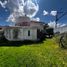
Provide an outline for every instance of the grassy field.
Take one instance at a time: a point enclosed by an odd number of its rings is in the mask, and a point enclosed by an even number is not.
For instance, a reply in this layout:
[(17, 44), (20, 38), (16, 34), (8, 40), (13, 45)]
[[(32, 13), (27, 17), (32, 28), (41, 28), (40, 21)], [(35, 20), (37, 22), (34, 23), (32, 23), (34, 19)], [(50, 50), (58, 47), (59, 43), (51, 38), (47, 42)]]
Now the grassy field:
[[(33, 43), (26, 44), (28, 43), (23, 44), (25, 43), (18, 43), (18, 45), (21, 44), (21, 46), (11, 46), (1, 45), (1, 44), (0, 42), (1, 47), (0, 45), (0, 67), (67, 67), (67, 50), (65, 49), (60, 48), (58, 44), (55, 42), (55, 38), (51, 39), (48, 39), (44, 41), (41, 43), (35, 43), (31, 44)], [(5, 43), (5, 42), (6, 41), (2, 42)]]

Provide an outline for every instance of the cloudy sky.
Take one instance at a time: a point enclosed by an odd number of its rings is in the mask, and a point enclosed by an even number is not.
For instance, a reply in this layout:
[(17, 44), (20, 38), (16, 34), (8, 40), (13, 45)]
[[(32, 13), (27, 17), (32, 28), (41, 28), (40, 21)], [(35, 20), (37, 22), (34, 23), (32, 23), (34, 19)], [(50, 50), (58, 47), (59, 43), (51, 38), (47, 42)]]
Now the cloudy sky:
[[(56, 11), (63, 11), (63, 12), (66, 12), (67, 11), (67, 0), (29, 0), (30, 1), (30, 3), (27, 2), (25, 3), (24, 10), (27, 13), (26, 11), (26, 8), (27, 10), (32, 9), (32, 12), (29, 13), (28, 11), (28, 16), (32, 17), (32, 19), (36, 19), (38, 21), (40, 20), (41, 21), (45, 22), (45, 23), (50, 23), (55, 21), (55, 15), (56, 15)], [(15, 2), (15, 1), (18, 1), (18, 0), (0, 0), (0, 25), (6, 25), (11, 23), (9, 23), (10, 21), (7, 23), (7, 21), (6, 21), (10, 17), (10, 15), (13, 15), (11, 14), (11, 9), (9, 9), (9, 7), (13, 8), (13, 6), (9, 3), (6, 2), (9, 1), (12, 2), (13, 1)], [(60, 19), (60, 20), (57, 22), (61, 24), (62, 23), (62, 24), (67, 24), (67, 15), (65, 15), (63, 18)], [(14, 7), (17, 8), (17, 6), (16, 3), (13, 3)], [(8, 4), (9, 5), (9, 7), (6, 6), (6, 4)], [(28, 8), (27, 5), (29, 6), (29, 9), (27, 9)], [(29, 5), (30, 4), (32, 5), (32, 7)], [(23, 8), (22, 6), (20, 9)], [(27, 0), (24, 0), (24, 1), (27, 1)], [(21, 10), (21, 12), (24, 12)], [(22, 1), (22, 0), (19, 0)], [(24, 3), (23, 3), (24, 4)], [(26, 3), (27, 3), (27, 4)], [(13, 9), (12, 9), (13, 10)], [(13, 11), (12, 11), (13, 12)], [(34, 12), (33, 11), (34, 11)], [(32, 12), (33, 12), (33, 13)], [(31, 13), (31, 14), (30, 14)]]

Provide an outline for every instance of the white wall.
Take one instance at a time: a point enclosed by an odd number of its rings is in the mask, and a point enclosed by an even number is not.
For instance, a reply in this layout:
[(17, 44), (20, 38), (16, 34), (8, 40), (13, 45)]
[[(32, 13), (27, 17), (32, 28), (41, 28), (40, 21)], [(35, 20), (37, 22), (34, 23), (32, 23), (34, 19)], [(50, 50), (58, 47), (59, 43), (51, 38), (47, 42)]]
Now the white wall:
[[(14, 41), (15, 40), (15, 41), (19, 40), (17, 41), (22, 40), (37, 40), (37, 29), (33, 28), (23, 28), (19, 29), (21, 31), (18, 31), (18, 38), (16, 39), (13, 39), (13, 34), (14, 36), (13, 29), (6, 29), (4, 32), (4, 36), (5, 34), (6, 39)], [(30, 32), (30, 36), (28, 36), (28, 29)]]
[(39, 23), (31, 22), (30, 25), (30, 27), (37, 27), (37, 28), (42, 30), (44, 28), (43, 25), (42, 25), (38, 22)]
[(13, 36), (12, 38), (13, 34), (11, 29), (5, 29), (4, 31), (4, 35), (6, 39), (13, 39)]
[[(26, 40), (37, 40), (37, 29), (21, 29), (20, 28), (19, 39)], [(28, 30), (30, 31), (30, 36), (28, 36)]]
[(55, 33), (58, 32), (62, 33), (67, 32), (67, 26), (63, 26), (65, 27), (62, 27), (55, 29), (54, 30)]

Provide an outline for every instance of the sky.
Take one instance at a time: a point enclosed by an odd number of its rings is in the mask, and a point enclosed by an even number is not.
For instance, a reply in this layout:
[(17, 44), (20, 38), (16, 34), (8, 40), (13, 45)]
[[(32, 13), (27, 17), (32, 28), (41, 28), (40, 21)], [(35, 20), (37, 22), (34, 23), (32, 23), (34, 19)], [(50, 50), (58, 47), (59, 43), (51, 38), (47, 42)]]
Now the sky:
[[(57, 11), (58, 13), (58, 11), (67, 12), (67, 0), (37, 0), (37, 3), (39, 7), (34, 17), (32, 18), (36, 18), (36, 19), (46, 23), (50, 23), (55, 21), (56, 17), (55, 16), (50, 14), (52, 10), (53, 11)], [(6, 21), (7, 19), (10, 15), (10, 9), (7, 7), (1, 5), (3, 4), (0, 3), (0, 25), (9, 25), (10, 24), (10, 20), (9, 22)], [(58, 23), (63, 24), (67, 24), (67, 15), (65, 15), (65, 16), (61, 18), (58, 22)], [(0, 0), (0, 2), (2, 2), (6, 1), (4, 0)], [(45, 10), (46, 16), (44, 13)], [(15, 1), (16, 1), (17, 0), (15, 0)], [(34, 0), (33, 1), (34, 3)], [(5, 2), (5, 4), (6, 4), (6, 3)], [(36, 10), (36, 9), (35, 8), (35, 10)]]
[[(42, 21), (48, 22), (52, 20), (52, 21), (56, 19), (55, 18), (54, 16), (50, 16), (50, 15), (45, 16), (42, 14), (43, 10), (45, 10), (49, 12), (53, 11), (51, 10), (56, 11), (64, 11), (62, 12), (67, 11), (67, 0), (60, 0), (62, 1), (58, 0), (41, 0), (39, 4), (40, 5), (40, 9), (37, 15), (35, 16), (39, 16), (41, 18), (41, 22)], [(67, 15), (65, 16), (61, 19), (57, 22), (67, 23), (65, 22), (67, 22), (66, 18), (67, 20)], [(61, 20), (61, 21), (60, 22), (60, 20)]]

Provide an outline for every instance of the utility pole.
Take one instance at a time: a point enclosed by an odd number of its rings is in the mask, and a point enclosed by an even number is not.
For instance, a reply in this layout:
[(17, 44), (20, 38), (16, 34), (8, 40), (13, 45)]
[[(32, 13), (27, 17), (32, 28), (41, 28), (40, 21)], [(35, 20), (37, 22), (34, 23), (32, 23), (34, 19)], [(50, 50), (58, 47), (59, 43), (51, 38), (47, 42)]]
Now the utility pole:
[(55, 22), (56, 22), (55, 28), (57, 28), (57, 24), (60, 19), (66, 15), (67, 15), (67, 12), (59, 11), (57, 13)]

